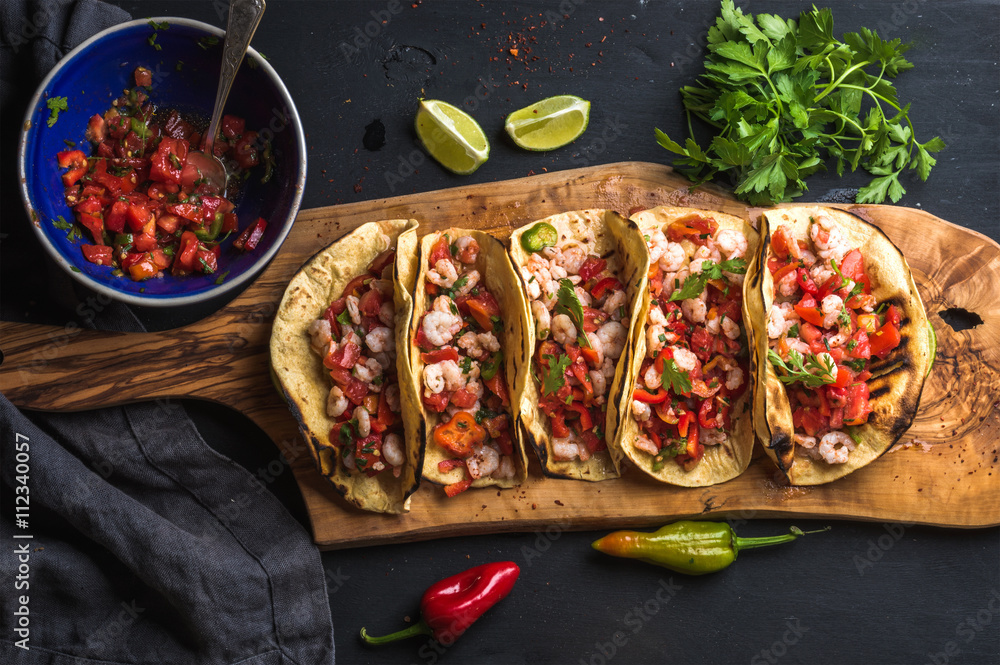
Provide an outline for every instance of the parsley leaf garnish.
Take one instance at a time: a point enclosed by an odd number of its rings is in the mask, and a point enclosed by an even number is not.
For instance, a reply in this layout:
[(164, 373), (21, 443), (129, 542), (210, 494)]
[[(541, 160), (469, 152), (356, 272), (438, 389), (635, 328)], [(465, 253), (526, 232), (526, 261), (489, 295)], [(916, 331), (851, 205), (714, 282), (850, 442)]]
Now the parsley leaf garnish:
[(47, 126), (50, 127), (54, 126), (58, 119), (60, 111), (67, 110), (68, 108), (68, 102), (66, 97), (51, 97), (46, 101), (46, 105), (50, 112), (47, 122)]
[(837, 372), (836, 364), (829, 355), (822, 364), (816, 355), (811, 353), (803, 357), (801, 353), (793, 349), (788, 352), (788, 358), (790, 365), (785, 363), (777, 353), (772, 350), (768, 350), (768, 358), (773, 365), (785, 373), (779, 373), (777, 378), (787, 385), (794, 382), (799, 382), (808, 387), (812, 388), (836, 382)]
[(570, 358), (566, 355), (561, 355), (557, 358), (553, 355), (546, 354), (544, 357), (549, 360), (549, 367), (545, 375), (542, 388), (543, 394), (553, 394), (565, 385), (564, 373), (571, 364)]
[(676, 394), (685, 395), (690, 395), (692, 388), (691, 380), (687, 372), (679, 368), (675, 360), (672, 358), (664, 362), (664, 369), (661, 378), (661, 384), (664, 389), (671, 390)]
[[(757, 206), (798, 198), (807, 188), (804, 180), (833, 160), (837, 174), (862, 168), (875, 178), (858, 192), (856, 203), (897, 202), (905, 192), (899, 177), (908, 169), (925, 181), (937, 160), (930, 155), (946, 147), (939, 136), (920, 144), (908, 115), (911, 106), (900, 102), (891, 80), (914, 65), (902, 56), (911, 47), (898, 39), (884, 40), (868, 27), (834, 38), (832, 11), (814, 8), (800, 14), (797, 21), (769, 14), (745, 14), (730, 0), (722, 0), (720, 16), (708, 31), (705, 70), (695, 85), (683, 86), (680, 91), (687, 116), (690, 135), (682, 145), (656, 129), (657, 143), (679, 156), (674, 164), (695, 183), (702, 183), (724, 172), (733, 180), (736, 196)], [(693, 138), (691, 115), (711, 126), (716, 135), (704, 148)]]
[(704, 290), (707, 283), (710, 279), (722, 279), (724, 271), (732, 273), (742, 274), (746, 273), (746, 262), (742, 259), (732, 259), (717, 264), (710, 260), (702, 260), (702, 271), (687, 278), (680, 289), (674, 291), (668, 301), (684, 300), (696, 297)]

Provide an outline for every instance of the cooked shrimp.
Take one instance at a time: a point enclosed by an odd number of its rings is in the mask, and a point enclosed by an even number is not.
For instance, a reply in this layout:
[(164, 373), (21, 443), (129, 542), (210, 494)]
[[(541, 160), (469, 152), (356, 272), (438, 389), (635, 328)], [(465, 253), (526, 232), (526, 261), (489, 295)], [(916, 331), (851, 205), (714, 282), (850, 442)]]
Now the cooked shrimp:
[(737, 259), (744, 256), (748, 246), (747, 240), (743, 233), (730, 229), (721, 229), (716, 236), (716, 242), (721, 253), (725, 255), (727, 260)]
[(342, 458), (345, 468), (351, 471), (357, 471), (356, 462), (356, 458), (354, 450), (349, 450)]
[(424, 385), (426, 389), (424, 394), (437, 394), (443, 392), (446, 386), (446, 382), (444, 377), (445, 365), (449, 363), (455, 364), (455, 368), (460, 374), (460, 369), (454, 361), (450, 360), (446, 360), (441, 362), (424, 366), (423, 374)]
[(799, 288), (796, 278), (797, 274), (796, 271), (791, 271), (780, 279), (776, 286), (778, 293), (782, 296), (787, 297), (794, 296)]
[(632, 413), (636, 420), (641, 422), (650, 420), (651, 415), (651, 407), (647, 403), (637, 400), (632, 400)]
[(431, 307), (431, 311), (444, 312), (442, 313), (456, 314), (457, 310), (457, 307), (452, 299), (446, 295), (440, 295), (435, 298)]
[(521, 274), (526, 286), (526, 289), (529, 300), (535, 301), (541, 296), (541, 284), (536, 275), (532, 274), (526, 267), (521, 267), (520, 270)]
[(651, 265), (657, 263), (666, 249), (669, 241), (661, 229), (658, 228), (649, 234), (646, 241), (649, 252), (650, 262)]
[(493, 473), (492, 477), (499, 479), (512, 479), (516, 474), (516, 469), (513, 460), (511, 456), (502, 456), (498, 470)]
[(691, 272), (700, 272), (703, 268), (703, 262), (707, 260), (717, 263), (721, 262), (721, 253), (709, 239), (705, 245), (698, 246), (692, 258), (692, 264), (699, 266), (697, 271), (692, 270)]
[(480, 333), (469, 331), (460, 336), (457, 342), (458, 346), (466, 351), (469, 356), (478, 360), (482, 360), (500, 349), (500, 343), (496, 337), (492, 332)]
[(443, 346), (449, 343), (453, 337), (462, 327), (462, 320), (456, 315), (449, 313), (436, 311), (432, 311), (426, 314), (422, 323), (424, 332), (429, 342), (434, 346)]
[(714, 428), (713, 429), (709, 429), (699, 426), (699, 442), (703, 445), (709, 446), (714, 445), (718, 445), (724, 443), (728, 438), (726, 434), (723, 430)]
[(481, 276), (479, 272), (475, 270), (471, 270), (463, 275), (461, 279), (465, 281), (455, 290), (456, 295), (466, 295), (472, 291), (479, 283)]
[(822, 286), (824, 284), (832, 277), (836, 274), (829, 261), (818, 261), (808, 270), (811, 277), (818, 286)]
[(474, 416), (482, 408), (479, 400), (477, 399), (472, 406), (465, 408), (459, 407), (453, 404), (449, 404), (446, 408), (445, 413), (447, 414), (447, 418), (446, 422), (455, 416), (459, 412), (465, 412)]
[(329, 392), (327, 404), (327, 415), (332, 418), (336, 418), (342, 415), (348, 409), (348, 400), (339, 386), (334, 385)]
[(682, 245), (670, 241), (665, 247), (658, 261), (659, 268), (665, 272), (675, 272), (681, 270), (687, 261), (688, 257)]
[(374, 353), (383, 353), (381, 352), (392, 353), (395, 349), (395, 340), (393, 330), (388, 327), (379, 326), (371, 330), (365, 337), (365, 345)]
[(693, 372), (700, 367), (701, 363), (695, 354), (686, 348), (676, 347), (672, 347), (673, 358), (679, 368), (689, 372)]
[(606, 357), (616, 360), (622, 355), (627, 341), (627, 330), (620, 322), (614, 321), (609, 321), (600, 326), (596, 332), (596, 335), (600, 340), (603, 346), (603, 352)]
[(588, 373), (595, 395), (599, 397), (605, 395), (607, 391), (607, 383), (603, 374), (598, 370), (591, 369)]
[(553, 263), (566, 269), (569, 274), (577, 274), (587, 257), (587, 252), (578, 245), (574, 244), (569, 246), (563, 247), (559, 253), (553, 259)]
[(478, 379), (468, 379), (465, 384), (464, 389), (472, 393), (478, 398), (482, 398), (484, 393), (484, 388), (482, 382)]
[(332, 340), (332, 329), (330, 323), (325, 319), (316, 319), (310, 323), (308, 330), (310, 337), (312, 350), (321, 355), (325, 354)]
[(394, 433), (390, 433), (384, 438), (381, 449), (382, 455), (386, 462), (392, 466), (397, 467), (401, 466), (405, 464), (405, 455), (403, 449), (402, 437), (398, 434)]
[(456, 258), (463, 263), (468, 264), (474, 263), (477, 259), (479, 254), (480, 248), (477, 241), (472, 236), (463, 236), (454, 241), (457, 249)]
[(821, 304), (821, 310), (823, 317), (823, 326), (827, 328), (831, 328), (836, 326), (841, 315), (844, 310), (844, 301), (839, 295), (831, 294), (823, 298)]
[(553, 438), (553, 458), (558, 461), (568, 461), (580, 457), (580, 446), (570, 438)]
[(707, 307), (705, 301), (699, 298), (685, 299), (681, 303), (681, 310), (687, 320), (693, 323), (701, 323), (705, 322), (707, 313)]
[(655, 390), (661, 387), (662, 373), (656, 370), (656, 366), (651, 364), (644, 374), (643, 377), (643, 381), (646, 387), (651, 390)]
[(470, 475), (474, 480), (491, 474), (499, 468), (500, 462), (500, 456), (497, 450), (491, 446), (486, 444), (477, 444), (473, 449), (470, 457), (466, 458), (466, 464)]
[(551, 316), (549, 311), (544, 304), (536, 300), (532, 300), (531, 305), (531, 311), (535, 320), (536, 326), (536, 335), (538, 339), (543, 339), (547, 338), (551, 327)]
[(557, 343), (565, 345), (570, 343), (574, 343), (577, 338), (577, 330), (570, 317), (564, 314), (557, 314), (552, 320), (552, 325), (551, 329), (553, 338)]
[(360, 325), (362, 321), (359, 306), (360, 299), (356, 296), (350, 295), (345, 300), (346, 304), (346, 308), (349, 314), (351, 320), (354, 325)]
[(842, 464), (848, 461), (849, 453), (855, 449), (855, 444), (849, 435), (841, 431), (831, 431), (823, 436), (819, 444), (819, 451), (825, 461), (829, 464)]
[(635, 447), (654, 456), (659, 454), (659, 450), (655, 444), (648, 438), (641, 434), (636, 437), (635, 443)]
[[(808, 344), (797, 338), (786, 338), (786, 343), (790, 351), (795, 350), (804, 355), (811, 353), (811, 350)], [(787, 359), (787, 354), (784, 358)]]
[(394, 413), (401, 413), (400, 390), (398, 383), (393, 383), (386, 388), (385, 395), (388, 407)]
[(380, 307), (378, 317), (380, 322), (387, 326), (392, 327), (395, 321), (395, 306), (393, 301), (389, 300), (382, 303)]
[(810, 268), (816, 263), (817, 259), (816, 255), (808, 249), (800, 249), (800, 261), (805, 268)]
[(722, 325), (721, 325), (723, 333), (731, 340), (737, 340), (740, 336), (740, 328), (738, 323), (728, 317), (722, 316)]
[(360, 347), (363, 343), (361, 337), (358, 336), (353, 329), (347, 328), (343, 333), (341, 340), (341, 345), (354, 344)]
[(667, 319), (665, 314), (659, 304), (654, 302), (650, 307), (648, 315), (648, 320), (651, 324), (658, 325), (662, 325), (667, 323)]
[(438, 260), (435, 264), (434, 268), (428, 271), (426, 277), (428, 281), (438, 286), (451, 289), (458, 277), (457, 269), (452, 261), (446, 257)]
[(362, 406), (357, 406), (352, 413), (353, 418), (357, 420), (357, 427), (359, 436), (366, 437), (371, 433), (371, 429), (370, 416), (367, 410)]
[(615, 376), (616, 370), (616, 365), (614, 361), (610, 358), (606, 357), (600, 369), (601, 373), (604, 375), (606, 379), (610, 379)]
[(383, 373), (390, 369), (394, 361), (390, 357), (386, 352), (373, 353), (372, 356), (376, 361), (382, 369)]
[(705, 328), (711, 335), (718, 335), (721, 331), (721, 320), (723, 317), (719, 315), (717, 308), (713, 307), (707, 311), (705, 324)]
[(590, 307), (593, 303), (593, 299), (591, 295), (584, 287), (580, 286), (574, 286), (574, 291), (577, 297), (581, 304), (585, 307)]
[[(378, 376), (382, 375), (382, 367), (376, 359), (372, 358), (368, 358), (361, 362), (361, 358), (354, 366), (352, 373), (358, 380), (368, 384), (372, 384)], [(371, 385), (370, 388), (377, 393), (380, 389), (379, 386)]]
[(727, 370), (725, 384), (727, 389), (731, 391), (737, 390), (743, 382), (744, 377), (742, 369), (737, 365)]
[(831, 218), (825, 215), (819, 215), (814, 218), (814, 223), (810, 225), (809, 233), (817, 250), (818, 256), (824, 259), (833, 259), (839, 261), (849, 251), (848, 242), (841, 229)]
[(646, 333), (647, 339), (647, 354), (651, 356), (658, 354), (667, 341), (666, 329), (660, 324), (655, 325), (650, 325), (647, 329)]
[(626, 295), (624, 290), (614, 290), (607, 297), (601, 308), (603, 312), (609, 314), (612, 320), (619, 321), (621, 320), (624, 307), (626, 303)]

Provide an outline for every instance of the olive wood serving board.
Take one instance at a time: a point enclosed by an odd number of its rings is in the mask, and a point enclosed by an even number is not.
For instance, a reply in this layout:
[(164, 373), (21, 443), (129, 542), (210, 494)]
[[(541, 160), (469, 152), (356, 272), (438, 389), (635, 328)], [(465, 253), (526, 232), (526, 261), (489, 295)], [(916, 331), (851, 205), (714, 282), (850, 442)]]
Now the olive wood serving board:
[[(394, 516), (365, 513), (346, 504), (314, 467), (293, 419), (269, 378), (268, 346), (271, 321), (289, 278), (313, 253), (364, 222), (396, 218), (418, 218), (421, 234), (451, 226), (483, 229), (505, 239), (512, 229), (533, 220), (571, 209), (610, 208), (623, 213), (664, 204), (719, 210), (755, 221), (760, 213), (710, 185), (691, 190), (688, 182), (664, 165), (626, 162), (385, 199), (303, 211), (274, 261), (245, 292), (210, 317), (179, 329), (147, 333), (116, 333), (0, 322), (0, 390), (19, 407), (41, 410), (80, 410), (150, 399), (193, 398), (223, 403), (245, 414), (268, 434), (290, 462), (309, 511), (316, 543), (329, 549), (492, 532), (531, 531), (553, 526), (575, 530), (654, 525), (689, 516), (849, 518), (876, 521), (898, 521), (956, 527), (982, 527), (1000, 524), (1000, 245), (982, 235), (911, 208), (869, 205), (838, 205), (879, 225), (906, 254), (938, 338), (937, 357), (912, 426), (899, 443), (914, 445), (890, 452), (869, 466), (831, 484), (813, 487), (786, 487), (760, 448), (743, 476), (708, 488), (682, 488), (659, 484), (631, 467), (620, 479), (596, 483), (545, 478), (533, 459), (527, 482), (514, 490), (476, 489), (447, 500), (440, 488), (425, 482), (414, 496), (409, 514)], [(983, 323), (957, 332), (941, 316), (955, 307), (976, 313)], [(115, 362), (126, 349), (134, 363)]]

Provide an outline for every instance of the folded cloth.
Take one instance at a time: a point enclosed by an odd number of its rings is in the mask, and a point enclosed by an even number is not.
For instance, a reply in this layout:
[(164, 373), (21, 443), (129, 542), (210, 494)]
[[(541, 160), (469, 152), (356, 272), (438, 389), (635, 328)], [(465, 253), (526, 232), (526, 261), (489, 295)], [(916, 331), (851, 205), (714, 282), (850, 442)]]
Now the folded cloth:
[[(296, 663), (320, 665), (334, 662), (333, 634), (323, 567), (308, 534), (252, 474), (207, 446), (180, 404), (167, 401), (73, 414), (23, 414), (0, 394), (0, 478), (2, 485), (0, 532), (4, 554), (0, 554), (0, 663), (175, 663), (187, 665), (227, 663)], [(97, 32), (130, 17), (122, 10), (95, 0), (1, 0), (0, 5), (0, 96), (5, 116), (14, 111), (8, 103), (28, 95), (64, 53)], [(113, 302), (82, 322), (114, 331), (143, 329), (128, 307)], [(14, 161), (5, 144), (3, 161)], [(52, 303), (64, 296), (49, 293)]]

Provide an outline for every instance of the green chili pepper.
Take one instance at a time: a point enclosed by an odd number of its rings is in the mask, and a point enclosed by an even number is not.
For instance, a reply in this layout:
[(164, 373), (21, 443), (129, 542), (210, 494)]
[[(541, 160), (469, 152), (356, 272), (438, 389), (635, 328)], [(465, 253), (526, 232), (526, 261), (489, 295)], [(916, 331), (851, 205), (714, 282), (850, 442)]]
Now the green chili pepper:
[(768, 537), (746, 538), (738, 537), (727, 523), (684, 520), (669, 524), (652, 533), (629, 531), (614, 532), (594, 542), (592, 546), (603, 553), (618, 557), (639, 559), (680, 573), (699, 575), (719, 571), (729, 566), (736, 558), (740, 550), (769, 546), (794, 540), (805, 533), (816, 533), (827, 530), (831, 527), (811, 532), (805, 532), (792, 525), (789, 534)]
[(539, 222), (522, 234), (521, 239), (521, 244), (525, 251), (532, 253), (540, 251), (546, 247), (555, 246), (558, 240), (558, 232), (553, 226), (545, 222)]
[(195, 230), (195, 234), (198, 239), (204, 241), (213, 241), (219, 236), (224, 219), (224, 215), (220, 212), (216, 212), (212, 224), (208, 230)]
[(489, 380), (495, 377), (503, 362), (503, 353), (501, 349), (492, 355), (489, 361), (483, 364), (481, 368), (481, 378), (484, 380)]

